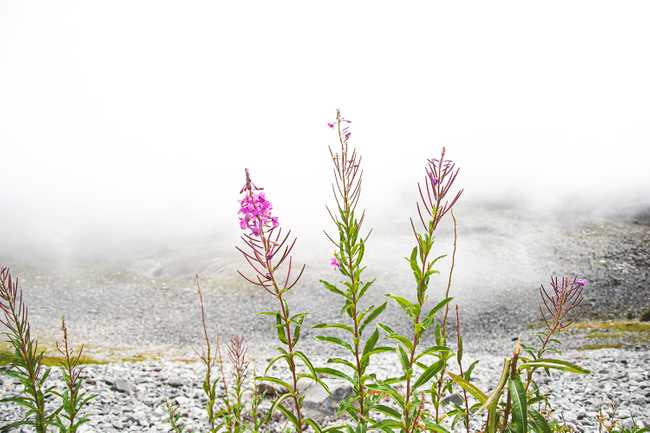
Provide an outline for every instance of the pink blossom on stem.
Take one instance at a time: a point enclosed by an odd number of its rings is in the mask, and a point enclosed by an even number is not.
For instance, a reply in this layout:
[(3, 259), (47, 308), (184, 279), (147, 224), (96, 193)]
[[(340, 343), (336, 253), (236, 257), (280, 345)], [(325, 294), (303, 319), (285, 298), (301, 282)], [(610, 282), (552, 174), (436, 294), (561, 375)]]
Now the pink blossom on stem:
[(330, 265), (336, 269), (340, 269), (340, 264), (335, 256), (330, 259)]
[(266, 199), (264, 192), (255, 191), (251, 189), (245, 191), (245, 196), (241, 199), (239, 213), (240, 228), (244, 230), (248, 229), (253, 236), (259, 236), (263, 228), (273, 228), (277, 227), (279, 223), (277, 217), (271, 215), (272, 208), (272, 203)]
[(575, 284), (581, 287), (583, 287), (587, 286), (590, 282), (586, 279), (582, 278), (579, 278), (575, 280)]

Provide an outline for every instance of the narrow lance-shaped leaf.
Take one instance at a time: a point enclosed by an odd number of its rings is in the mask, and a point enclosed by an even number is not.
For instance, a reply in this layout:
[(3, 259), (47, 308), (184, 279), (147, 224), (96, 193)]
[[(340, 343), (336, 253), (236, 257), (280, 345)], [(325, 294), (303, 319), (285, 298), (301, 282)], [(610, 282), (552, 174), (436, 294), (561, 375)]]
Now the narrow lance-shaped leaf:
[(512, 402), (513, 416), (513, 425), (518, 433), (528, 433), (528, 428), (527, 424), (528, 420), (526, 394), (524, 387), (518, 375), (517, 375), (509, 379), (509, 390)]

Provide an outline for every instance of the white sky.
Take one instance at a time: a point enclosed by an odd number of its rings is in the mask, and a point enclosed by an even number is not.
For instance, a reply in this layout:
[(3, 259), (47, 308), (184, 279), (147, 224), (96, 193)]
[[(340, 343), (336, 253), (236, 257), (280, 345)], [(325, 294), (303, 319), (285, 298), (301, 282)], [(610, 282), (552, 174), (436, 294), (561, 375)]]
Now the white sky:
[(0, 1), (0, 8), (0, 233), (18, 238), (25, 233), (57, 240), (98, 231), (166, 233), (198, 227), (221, 227), (233, 220), (244, 167), (250, 167), (257, 182), (266, 186), (281, 216), (300, 229), (320, 222), (329, 182), (326, 145), (334, 140), (326, 125), (338, 107), (353, 121), (353, 140), (364, 154), (367, 175), (366, 207), (377, 210), (402, 201), (421, 172), (425, 157), (436, 155), (443, 144), (462, 167), (468, 199), (493, 198), (513, 192), (531, 201), (555, 206), (576, 195), (606, 207), (618, 199), (650, 201), (650, 1), (440, 2), (118, 1)]

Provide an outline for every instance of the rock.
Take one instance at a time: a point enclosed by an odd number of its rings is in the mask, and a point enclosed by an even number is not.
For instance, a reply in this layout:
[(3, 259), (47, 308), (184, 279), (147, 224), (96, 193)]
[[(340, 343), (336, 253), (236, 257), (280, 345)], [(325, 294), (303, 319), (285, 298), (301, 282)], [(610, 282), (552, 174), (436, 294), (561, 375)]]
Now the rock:
[(461, 394), (457, 393), (453, 393), (446, 397), (442, 400), (442, 404), (445, 405), (454, 404), (460, 406), (464, 404), (464, 398)]
[(110, 383), (112, 389), (119, 392), (123, 393), (128, 394), (131, 392), (131, 387), (130, 383), (125, 380), (126, 379), (119, 378), (117, 379), (116, 379)]
[(269, 399), (273, 399), (278, 397), (281, 395), (281, 391), (277, 388), (270, 384), (263, 382), (257, 384), (257, 389), (260, 394), (265, 398)]
[(184, 384), (183, 380), (180, 377), (176, 376), (178, 377), (170, 378), (167, 382), (167, 384), (172, 387), (175, 388), (179, 388), (183, 386)]
[(347, 385), (341, 385), (333, 387), (330, 387), (331, 395), (328, 395), (327, 393), (320, 385), (312, 384), (303, 391), (305, 398), (303, 405), (306, 410), (308, 411), (310, 416), (326, 415), (329, 416), (335, 415), (340, 403), (352, 394), (353, 390), (351, 386)]

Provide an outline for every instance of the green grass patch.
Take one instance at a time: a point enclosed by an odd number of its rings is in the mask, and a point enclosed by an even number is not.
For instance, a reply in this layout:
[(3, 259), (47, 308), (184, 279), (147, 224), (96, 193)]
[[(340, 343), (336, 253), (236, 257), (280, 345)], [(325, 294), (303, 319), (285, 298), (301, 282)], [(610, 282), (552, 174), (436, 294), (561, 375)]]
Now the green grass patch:
[(587, 338), (594, 339), (606, 339), (623, 338), (627, 335), (626, 334), (621, 332), (604, 332), (595, 330), (590, 332), (586, 335)]
[(578, 330), (599, 330), (616, 331), (628, 333), (650, 333), (650, 323), (646, 323), (635, 321), (605, 321), (603, 322), (577, 322), (572, 327)]
[(621, 349), (625, 346), (624, 345), (620, 343), (612, 344), (607, 343), (604, 343), (600, 344), (586, 344), (578, 348), (577, 350), (582, 351), (596, 350), (607, 349)]
[[(13, 352), (4, 348), (0, 348), (0, 366), (4, 366), (10, 363), (14, 356)], [(61, 366), (64, 358), (57, 356), (43, 356), (43, 364), (47, 366)], [(93, 358), (88, 356), (82, 356), (79, 361), (80, 364), (89, 365), (95, 365), (106, 364), (108, 361)]]

